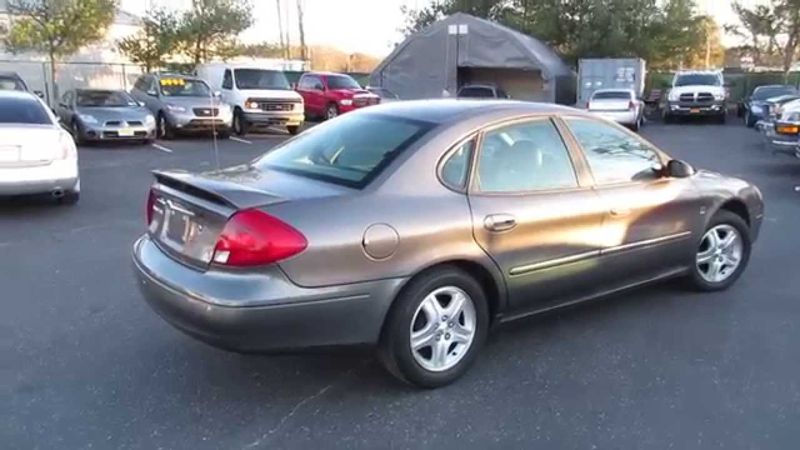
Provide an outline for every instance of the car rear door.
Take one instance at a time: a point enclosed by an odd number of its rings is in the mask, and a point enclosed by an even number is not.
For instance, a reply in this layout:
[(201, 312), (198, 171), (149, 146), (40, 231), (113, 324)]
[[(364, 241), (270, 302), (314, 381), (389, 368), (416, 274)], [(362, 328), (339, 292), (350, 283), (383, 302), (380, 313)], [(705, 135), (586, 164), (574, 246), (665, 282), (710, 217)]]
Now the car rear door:
[(582, 167), (574, 164), (572, 145), (563, 139), (555, 122), (549, 117), (521, 119), (493, 127), (482, 134), (469, 193), (475, 239), (502, 270), (509, 290), (509, 302), (513, 315), (546, 308), (581, 297), (592, 290), (597, 270), (602, 224), (605, 212)]
[(607, 274), (605, 280), (607, 284), (628, 283), (682, 268), (689, 262), (700, 236), (694, 236), (694, 230), (702, 229), (703, 217), (702, 200), (695, 189), (691, 178), (671, 178), (663, 175), (668, 158), (639, 136), (622, 127), (590, 117), (563, 117), (564, 121), (580, 145), (588, 167), (593, 175), (596, 192), (608, 211), (603, 227), (602, 265)]
[(297, 91), (303, 98), (305, 110), (313, 115), (318, 115), (322, 112), (319, 109), (318, 103), (314, 97), (314, 88), (318, 81), (316, 77), (312, 75), (303, 75), (298, 83)]

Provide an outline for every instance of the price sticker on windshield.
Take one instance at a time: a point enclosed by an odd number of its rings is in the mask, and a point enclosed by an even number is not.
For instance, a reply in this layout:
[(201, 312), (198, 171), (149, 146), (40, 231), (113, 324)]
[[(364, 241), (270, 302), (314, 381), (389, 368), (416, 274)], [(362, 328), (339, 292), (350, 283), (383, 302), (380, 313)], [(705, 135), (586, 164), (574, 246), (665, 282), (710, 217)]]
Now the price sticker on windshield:
[(182, 79), (178, 79), (166, 78), (160, 80), (160, 85), (163, 86), (184, 86), (186, 81)]

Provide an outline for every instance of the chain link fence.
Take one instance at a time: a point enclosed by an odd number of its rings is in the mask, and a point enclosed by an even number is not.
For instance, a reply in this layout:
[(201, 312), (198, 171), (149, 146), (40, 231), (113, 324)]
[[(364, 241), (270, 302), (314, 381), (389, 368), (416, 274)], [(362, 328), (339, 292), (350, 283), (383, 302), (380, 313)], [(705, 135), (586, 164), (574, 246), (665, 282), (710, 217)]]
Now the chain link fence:
[(108, 89), (119, 89), (128, 90), (143, 72), (140, 66), (129, 64), (104, 63), (90, 62), (68, 62), (56, 64), (56, 84), (51, 81), (50, 62), (15, 60), (0, 60), (0, 72), (16, 72), (23, 78), (30, 90), (41, 92), (46, 102), (52, 106), (57, 103), (58, 97), (68, 90), (83, 88)]

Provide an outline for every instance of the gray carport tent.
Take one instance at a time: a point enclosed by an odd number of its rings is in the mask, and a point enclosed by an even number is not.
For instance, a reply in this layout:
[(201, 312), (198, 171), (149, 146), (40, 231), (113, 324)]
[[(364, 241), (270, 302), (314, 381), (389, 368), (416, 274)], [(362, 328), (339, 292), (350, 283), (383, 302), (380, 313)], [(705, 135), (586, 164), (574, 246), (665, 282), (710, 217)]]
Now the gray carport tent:
[(575, 103), (576, 75), (551, 48), (536, 39), (501, 25), (463, 13), (456, 13), (409, 37), (396, 48), (370, 75), (370, 85), (387, 88), (405, 99), (437, 98), (448, 94), (454, 96), (459, 87), (468, 84), (493, 83), (503, 88), (515, 99), (571, 104)]

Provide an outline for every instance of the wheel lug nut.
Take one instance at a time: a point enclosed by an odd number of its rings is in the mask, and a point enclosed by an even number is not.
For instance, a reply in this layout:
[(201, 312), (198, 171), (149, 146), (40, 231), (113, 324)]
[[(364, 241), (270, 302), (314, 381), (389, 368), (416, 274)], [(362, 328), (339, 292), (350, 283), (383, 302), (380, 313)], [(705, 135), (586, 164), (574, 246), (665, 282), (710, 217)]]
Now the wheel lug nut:
[(448, 325), (448, 327), (452, 328), (454, 326), (453, 322), (449, 322)]

